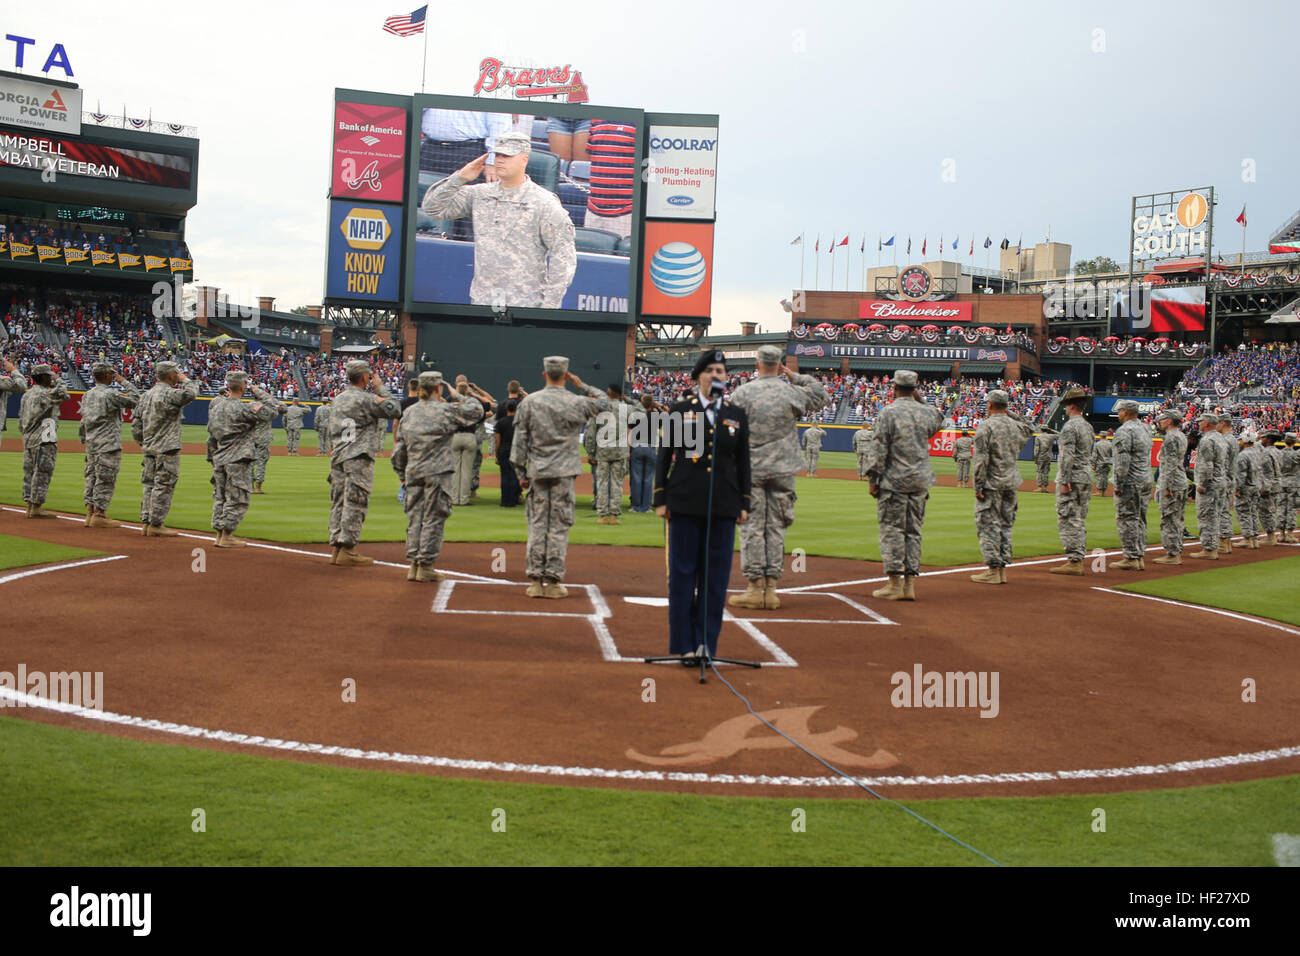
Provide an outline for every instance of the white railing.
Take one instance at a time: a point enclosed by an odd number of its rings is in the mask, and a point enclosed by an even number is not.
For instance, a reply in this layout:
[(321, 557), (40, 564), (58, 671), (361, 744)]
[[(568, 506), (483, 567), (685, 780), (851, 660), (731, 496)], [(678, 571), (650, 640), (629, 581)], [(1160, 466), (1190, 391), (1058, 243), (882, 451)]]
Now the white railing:
[(184, 136), (194, 138), (198, 138), (198, 129), (194, 126), (154, 121), (150, 118), (144, 119), (132, 118), (124, 115), (106, 114), (82, 111), (82, 127), (93, 127), (123, 129), (134, 131)]

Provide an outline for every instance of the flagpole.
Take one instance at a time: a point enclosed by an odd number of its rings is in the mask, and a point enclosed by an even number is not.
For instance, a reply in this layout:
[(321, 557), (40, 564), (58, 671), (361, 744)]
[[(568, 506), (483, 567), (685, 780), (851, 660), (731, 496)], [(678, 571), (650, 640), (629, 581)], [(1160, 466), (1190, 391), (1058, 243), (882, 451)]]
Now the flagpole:
[(425, 91), (427, 68), (427, 54), (428, 24), (427, 7), (426, 12), (424, 27), (422, 31), (424, 36), (422, 62), (421, 89), (422, 95)]
[(805, 248), (806, 244), (804, 240), (804, 234), (801, 233), (800, 241), (801, 257), (800, 290), (804, 290), (804, 281), (806, 258), (806, 252)]
[(835, 287), (834, 281), (835, 269), (835, 263), (834, 256), (836, 245), (834, 238), (833, 239), (834, 233), (832, 233), (830, 254), (831, 258), (831, 290), (833, 291)]
[(819, 275), (820, 269), (819, 244), (820, 236), (818, 233), (818, 238), (814, 248), (815, 248), (815, 288), (820, 289)]
[[(1243, 220), (1242, 229), (1242, 251), (1240, 261), (1240, 273), (1244, 278), (1244, 257), (1246, 249), (1246, 224)], [(1243, 206), (1243, 219), (1245, 212), (1245, 206)]]

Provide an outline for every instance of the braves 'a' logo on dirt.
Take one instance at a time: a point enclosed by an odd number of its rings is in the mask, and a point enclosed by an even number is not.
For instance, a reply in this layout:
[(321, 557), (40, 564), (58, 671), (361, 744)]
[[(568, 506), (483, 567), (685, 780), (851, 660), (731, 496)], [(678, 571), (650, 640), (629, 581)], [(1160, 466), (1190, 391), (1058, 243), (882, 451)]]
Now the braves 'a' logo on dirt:
[[(726, 721), (711, 729), (699, 740), (664, 748), (658, 756), (647, 756), (630, 747), (625, 753), (630, 759), (657, 766), (696, 766), (714, 763), (746, 750), (794, 749), (789, 741), (771, 732), (754, 716), (746, 714)], [(877, 770), (893, 767), (900, 762), (896, 756), (880, 748), (869, 757), (842, 749), (839, 745), (855, 739), (859, 736), (857, 732), (844, 726), (836, 726), (833, 730), (815, 733), (809, 727), (810, 718), (822, 707), (818, 705), (766, 711), (760, 715), (784, 733), (828, 761), (839, 766)], [(761, 731), (757, 736), (749, 736), (757, 728)]]

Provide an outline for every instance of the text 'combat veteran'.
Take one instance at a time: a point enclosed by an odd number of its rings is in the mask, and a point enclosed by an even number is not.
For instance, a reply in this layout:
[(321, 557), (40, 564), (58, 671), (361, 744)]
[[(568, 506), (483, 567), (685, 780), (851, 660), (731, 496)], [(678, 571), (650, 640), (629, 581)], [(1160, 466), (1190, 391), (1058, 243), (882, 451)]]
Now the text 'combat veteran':
[(427, 191), (422, 204), (423, 212), (436, 219), (472, 218), (474, 233), (474, 275), (470, 288), (471, 304), (498, 307), (534, 307), (558, 309), (577, 269), (574, 224), (555, 194), (533, 182), (526, 174), (531, 145), (524, 133), (499, 133), (493, 144), (497, 182), (469, 185), (483, 172), (488, 156), (483, 154)]

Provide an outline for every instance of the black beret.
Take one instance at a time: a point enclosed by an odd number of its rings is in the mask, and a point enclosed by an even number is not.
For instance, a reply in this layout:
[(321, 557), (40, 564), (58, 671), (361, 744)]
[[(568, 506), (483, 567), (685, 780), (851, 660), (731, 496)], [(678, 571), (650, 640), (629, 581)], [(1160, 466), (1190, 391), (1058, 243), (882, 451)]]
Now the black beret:
[(700, 375), (709, 365), (717, 363), (725, 365), (726, 361), (724, 352), (720, 350), (710, 350), (702, 351), (693, 368), (692, 374), (692, 378), (697, 379)]

